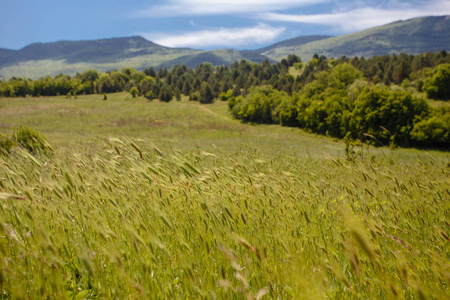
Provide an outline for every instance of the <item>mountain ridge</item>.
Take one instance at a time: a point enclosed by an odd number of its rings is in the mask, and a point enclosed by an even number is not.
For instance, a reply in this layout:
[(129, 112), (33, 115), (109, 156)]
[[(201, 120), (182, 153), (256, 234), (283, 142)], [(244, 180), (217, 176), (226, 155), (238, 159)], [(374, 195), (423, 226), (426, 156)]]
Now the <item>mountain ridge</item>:
[(278, 60), (290, 54), (295, 54), (306, 60), (310, 59), (315, 53), (329, 57), (353, 56), (364, 57), (397, 53), (417, 54), (423, 52), (438, 52), (444, 49), (450, 50), (450, 16), (430, 16), (397, 21), (384, 25), (371, 28), (358, 32), (316, 41), (296, 46), (282, 47), (260, 53), (274, 59)]
[(22, 77), (37, 78), (48, 75), (53, 76), (62, 73), (72, 75), (90, 68), (97, 69), (102, 72), (125, 67), (130, 67), (140, 70), (150, 67), (185, 65), (192, 68), (203, 62), (211, 62), (214, 66), (221, 65), (231, 65), (234, 61), (247, 60), (259, 63), (266, 59), (272, 62), (280, 60), (290, 54), (298, 55), (305, 61), (309, 60), (315, 53), (329, 57), (353, 56), (366, 57), (404, 52), (408, 54), (416, 54), (422, 52), (438, 52), (444, 49), (450, 50), (450, 16), (431, 16), (400, 21), (349, 34), (335, 37), (319, 35), (302, 36), (280, 42), (255, 50), (241, 50), (227, 49), (207, 51), (188, 48), (172, 48), (159, 45), (140, 36), (122, 37), (83, 41), (60, 41), (48, 43), (34, 43), (17, 50), (13, 50), (0, 48), (0, 78)]

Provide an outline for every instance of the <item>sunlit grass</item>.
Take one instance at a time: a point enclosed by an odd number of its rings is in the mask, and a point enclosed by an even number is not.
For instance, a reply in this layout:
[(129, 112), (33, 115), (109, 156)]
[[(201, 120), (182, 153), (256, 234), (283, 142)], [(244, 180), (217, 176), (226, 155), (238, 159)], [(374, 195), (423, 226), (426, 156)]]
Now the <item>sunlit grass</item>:
[[(444, 152), (363, 148), (364, 160), (359, 155), (355, 161), (345, 161), (344, 144), (289, 128), (245, 125), (229, 118), (225, 103), (203, 106), (187, 101), (163, 103), (134, 99), (125, 94), (116, 94), (103, 101), (101, 95), (69, 100), (62, 98), (1, 100), (2, 131), (8, 131), (12, 125), (21, 124), (43, 132), (55, 146), (55, 154), (48, 156), (33, 156), (19, 148), (0, 161), (0, 299), (34, 298), (77, 299), (113, 298), (152, 299), (306, 299), (337, 298), (345, 299), (422, 298), (444, 299), (450, 297), (449, 283), (450, 224), (449, 155)], [(161, 120), (158, 125), (148, 120)]]

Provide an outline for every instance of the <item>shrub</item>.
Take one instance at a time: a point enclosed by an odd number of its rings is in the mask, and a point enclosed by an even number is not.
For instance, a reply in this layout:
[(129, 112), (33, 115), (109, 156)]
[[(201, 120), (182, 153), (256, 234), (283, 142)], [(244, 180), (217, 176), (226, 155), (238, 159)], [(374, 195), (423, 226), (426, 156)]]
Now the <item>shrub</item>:
[(154, 95), (153, 91), (149, 91), (145, 94), (145, 98), (151, 101), (152, 100), (156, 98)]
[(415, 123), (413, 128), (410, 134), (413, 141), (419, 145), (424, 146), (436, 146), (446, 148), (450, 147), (450, 110), (441, 109), (434, 111), (432, 115), (428, 118), (424, 119), (419, 122)]
[(136, 97), (139, 93), (139, 89), (138, 91), (137, 87), (133, 87), (130, 89), (130, 93), (134, 99), (135, 97), (136, 99)]
[(0, 135), (0, 155), (8, 155), (10, 152), (13, 146), (13, 142), (12, 141), (7, 135), (1, 134)]
[(422, 90), (426, 92), (428, 97), (438, 99), (446, 100), (450, 99), (450, 64), (441, 64), (433, 70), (432, 75), (425, 80), (423, 85)]
[(12, 133), (12, 138), (23, 147), (35, 154), (48, 154), (53, 152), (53, 147), (49, 144), (44, 136), (33, 129), (21, 126)]

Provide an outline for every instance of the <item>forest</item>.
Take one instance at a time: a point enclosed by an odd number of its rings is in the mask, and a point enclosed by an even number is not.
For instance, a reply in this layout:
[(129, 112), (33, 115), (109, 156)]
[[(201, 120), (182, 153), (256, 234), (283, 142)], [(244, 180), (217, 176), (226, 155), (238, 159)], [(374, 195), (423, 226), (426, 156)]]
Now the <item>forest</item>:
[(45, 77), (35, 80), (14, 77), (0, 82), (0, 96), (7, 97), (46, 96), (66, 95), (71, 99), (76, 99), (77, 95), (104, 94), (104, 100), (108, 93), (127, 91), (134, 97), (143, 96), (150, 100), (170, 101), (174, 99), (180, 100), (182, 95), (189, 96), (189, 100), (207, 104), (217, 99), (228, 102), (232, 116), (245, 122), (277, 124), (302, 128), (307, 131), (332, 137), (344, 139), (350, 143), (357, 140), (364, 141), (377, 146), (412, 146), (442, 148), (450, 148), (450, 106), (431, 107), (422, 95), (437, 100), (448, 100), (450, 96), (450, 56), (444, 50), (437, 53), (423, 53), (418, 55), (396, 54), (372, 57), (368, 59), (355, 57), (334, 59), (315, 54), (309, 62), (303, 62), (297, 55), (291, 55), (277, 63), (272, 64), (267, 60), (259, 64), (246, 61), (234, 62), (230, 67), (224, 66), (215, 67), (208, 63), (199, 64), (195, 69), (177, 65), (170, 69), (163, 67), (158, 69), (150, 68), (140, 71), (130, 68), (101, 73), (92, 69), (72, 76), (61, 74), (54, 77)]

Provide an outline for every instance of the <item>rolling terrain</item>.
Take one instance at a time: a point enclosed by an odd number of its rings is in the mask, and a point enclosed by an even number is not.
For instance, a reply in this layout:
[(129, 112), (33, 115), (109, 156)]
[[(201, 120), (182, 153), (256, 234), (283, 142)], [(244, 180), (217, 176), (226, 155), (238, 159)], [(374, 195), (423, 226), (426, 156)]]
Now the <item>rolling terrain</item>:
[(19, 50), (0, 49), (0, 78), (25, 77), (34, 79), (48, 75), (53, 76), (61, 73), (72, 75), (93, 68), (102, 72), (125, 67), (130, 67), (141, 70), (151, 66), (155, 67), (164, 66), (169, 68), (176, 64), (189, 66), (193, 68), (202, 62), (209, 62), (215, 65), (231, 65), (234, 61), (247, 60), (254, 62), (260, 62), (266, 59), (273, 61), (278, 61), (290, 54), (299, 55), (304, 61), (308, 61), (315, 53), (329, 57), (354, 56), (362, 56), (366, 57), (404, 52), (410, 54), (415, 54), (423, 52), (436, 52), (450, 49), (450, 17), (445, 15), (440, 17), (426, 17), (396, 22), (355, 33), (336, 37), (322, 36), (304, 36), (284, 41), (253, 51), (240, 51), (231, 49), (208, 51), (184, 48), (171, 48), (158, 45), (139, 36), (88, 41), (63, 41), (51, 43), (36, 43)]
[(447, 152), (364, 147), (364, 160), (360, 155), (352, 161), (345, 158), (344, 143), (278, 125), (264, 126), (243, 124), (229, 116), (226, 102), (221, 101), (204, 107), (186, 98), (166, 103), (131, 97), (128, 93), (109, 94), (107, 102), (99, 95), (84, 95), (75, 100), (64, 97), (16, 98), (0, 98), (1, 134), (11, 132), (18, 125), (30, 127), (46, 135), (54, 150), (46, 154), (16, 146), (8, 155), (0, 155), (0, 276), (0, 290), (4, 299), (282, 299), (394, 299), (401, 295), (409, 299), (448, 299), (450, 295), (448, 272), (450, 194), (448, 184), (450, 162)]
[(450, 16), (442, 16), (438, 17), (429, 17), (417, 18), (404, 21), (399, 21), (382, 26), (376, 27), (355, 33), (321, 40), (299, 45), (284, 45), (267, 49), (259, 52), (276, 60), (280, 60), (290, 54), (295, 54), (308, 61), (315, 53), (329, 57), (353, 56), (366, 57), (396, 53), (416, 54), (424, 52), (437, 52), (450, 49)]

